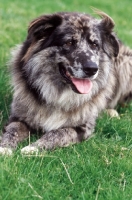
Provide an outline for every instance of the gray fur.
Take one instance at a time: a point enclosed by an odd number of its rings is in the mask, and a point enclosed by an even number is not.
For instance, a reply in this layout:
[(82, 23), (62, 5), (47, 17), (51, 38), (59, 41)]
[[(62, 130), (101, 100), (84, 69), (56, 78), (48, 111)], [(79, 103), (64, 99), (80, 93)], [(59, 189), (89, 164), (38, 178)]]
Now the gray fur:
[(115, 107), (118, 103), (123, 104), (129, 102), (131, 99), (132, 101), (132, 50), (128, 47), (126, 47), (122, 44), (120, 44), (120, 48), (118, 57), (115, 59), (114, 60), (114, 72), (116, 76), (116, 82), (115, 86), (116, 90), (112, 99), (113, 100), (109, 102), (108, 108), (115, 108)]
[[(12, 82), (14, 90), (9, 123), (5, 129), (1, 143), (2, 148), (17, 148), (17, 143), (28, 137), (30, 129), (41, 130), (44, 134), (40, 139), (31, 145), (40, 149), (52, 149), (58, 146), (62, 147), (67, 146), (72, 143), (76, 143), (89, 138), (94, 130), (96, 120), (100, 112), (106, 108), (114, 108), (118, 101), (123, 99), (126, 94), (131, 92), (131, 71), (131, 63), (129, 57), (131, 57), (131, 50), (127, 49), (123, 46), (119, 45), (119, 41), (113, 32), (114, 24), (112, 19), (105, 14), (100, 12), (102, 19), (100, 20), (95, 19), (88, 15), (76, 13), (60, 13), (53, 15), (39, 17), (30, 24), (26, 41), (14, 50), (10, 65), (12, 68)], [(92, 89), (86, 94), (78, 94), (71, 86), (60, 73), (59, 67), (64, 67), (66, 74), (69, 78), (88, 79), (92, 84)], [(126, 74), (125, 78), (129, 81), (123, 80), (127, 85), (122, 84), (122, 74)], [(60, 34), (58, 40), (52, 41), (53, 37), (57, 38), (58, 33)], [(61, 45), (61, 39), (64, 41)], [(63, 39), (60, 37), (62, 33)], [(130, 55), (126, 54), (130, 51)], [(130, 90), (127, 90), (129, 85)]]

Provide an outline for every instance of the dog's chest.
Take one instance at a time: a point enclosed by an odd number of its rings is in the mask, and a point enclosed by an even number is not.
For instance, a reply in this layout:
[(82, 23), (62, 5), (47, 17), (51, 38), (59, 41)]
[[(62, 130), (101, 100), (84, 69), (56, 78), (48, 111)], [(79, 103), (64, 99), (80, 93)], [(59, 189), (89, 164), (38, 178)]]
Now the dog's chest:
[[(35, 118), (30, 119), (30, 121), (29, 123), (33, 125), (31, 126), (39, 127), (44, 131), (49, 131), (64, 127), (75, 127), (83, 124), (86, 123), (87, 120), (90, 119), (91, 114), (90, 109), (88, 104), (86, 105), (84, 105), (68, 112), (67, 110), (67, 112), (61, 109), (57, 109), (47, 108), (39, 110), (34, 117)], [(93, 111), (94, 113), (94, 108)]]

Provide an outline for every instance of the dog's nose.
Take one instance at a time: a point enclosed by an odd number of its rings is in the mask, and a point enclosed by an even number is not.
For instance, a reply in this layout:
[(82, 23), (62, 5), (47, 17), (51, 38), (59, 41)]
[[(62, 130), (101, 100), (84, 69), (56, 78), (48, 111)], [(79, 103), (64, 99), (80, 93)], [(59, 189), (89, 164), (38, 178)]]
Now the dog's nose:
[(91, 61), (86, 61), (88, 62), (83, 63), (83, 69), (86, 75), (91, 76), (95, 75), (96, 74), (98, 70), (98, 66), (96, 65), (97, 64)]

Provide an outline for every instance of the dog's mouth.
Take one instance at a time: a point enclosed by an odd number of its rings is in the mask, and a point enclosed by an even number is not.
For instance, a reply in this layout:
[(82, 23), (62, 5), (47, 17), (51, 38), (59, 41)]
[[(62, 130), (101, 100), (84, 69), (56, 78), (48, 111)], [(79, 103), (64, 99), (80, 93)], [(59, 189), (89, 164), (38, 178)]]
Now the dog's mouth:
[(88, 94), (92, 88), (92, 84), (91, 80), (87, 79), (76, 78), (71, 75), (65, 68), (65, 67), (60, 64), (59, 67), (59, 69), (60, 73), (67, 83), (70, 84), (73, 91), (80, 94)]

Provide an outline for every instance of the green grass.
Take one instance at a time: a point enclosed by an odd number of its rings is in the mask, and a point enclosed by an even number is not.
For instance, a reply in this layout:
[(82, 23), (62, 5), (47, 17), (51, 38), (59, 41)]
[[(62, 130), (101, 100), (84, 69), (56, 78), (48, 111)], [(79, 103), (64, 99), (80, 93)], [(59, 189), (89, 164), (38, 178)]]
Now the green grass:
[[(12, 157), (0, 157), (0, 200), (16, 200), (27, 199), (35, 200), (39, 199), (50, 200), (117, 200), (132, 200), (132, 103), (125, 108), (119, 108), (120, 119), (111, 119), (105, 114), (101, 115), (97, 122), (94, 137), (89, 140), (77, 145), (74, 145), (67, 148), (57, 149), (54, 151), (45, 151), (38, 156), (24, 157), (20, 154), (20, 148), (28, 144), (28, 141), (22, 143)], [(9, 76), (6, 64), (8, 60), (11, 48), (25, 40), (28, 23), (34, 18), (44, 13), (51, 13), (59, 11), (77, 11), (89, 13), (93, 13), (89, 6), (92, 6), (102, 10), (109, 14), (114, 20), (116, 24), (116, 31), (123, 42), (131, 47), (132, 47), (132, 30), (131, 15), (132, 1), (130, 0), (113, 0), (109, 1), (103, 0), (97, 1), (99, 0), (56, 0), (52, 1), (48, 0), (30, 0), (26, 1), (14, 0), (0, 0), (0, 45), (1, 49), (0, 56), (0, 126), (2, 130), (3, 125), (8, 119), (12, 94), (9, 85)]]

